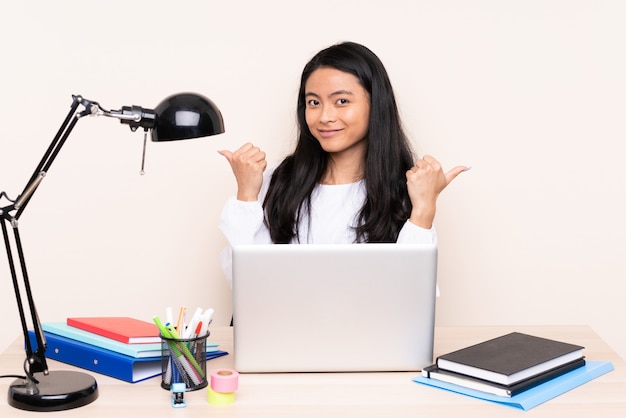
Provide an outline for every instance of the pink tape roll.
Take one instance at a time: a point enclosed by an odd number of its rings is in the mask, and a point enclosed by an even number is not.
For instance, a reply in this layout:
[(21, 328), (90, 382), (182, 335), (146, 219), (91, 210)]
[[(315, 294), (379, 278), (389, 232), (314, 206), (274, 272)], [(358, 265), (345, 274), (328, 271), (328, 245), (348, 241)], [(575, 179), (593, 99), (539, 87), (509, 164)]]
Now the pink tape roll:
[(213, 391), (220, 393), (230, 393), (235, 392), (238, 388), (238, 380), (239, 374), (237, 371), (230, 369), (215, 369), (210, 374), (210, 384)]

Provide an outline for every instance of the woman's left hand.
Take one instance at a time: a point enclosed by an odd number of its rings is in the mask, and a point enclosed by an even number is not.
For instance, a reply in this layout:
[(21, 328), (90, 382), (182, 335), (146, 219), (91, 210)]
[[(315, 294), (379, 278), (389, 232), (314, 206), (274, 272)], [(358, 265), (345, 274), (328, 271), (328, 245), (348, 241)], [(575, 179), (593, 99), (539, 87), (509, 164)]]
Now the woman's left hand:
[(457, 166), (445, 173), (440, 164), (433, 156), (426, 155), (416, 162), (415, 166), (406, 172), (408, 194), (412, 204), (412, 212), (409, 220), (413, 223), (423, 228), (430, 229), (432, 226), (436, 210), (436, 202), (439, 195), (447, 185), (461, 173), (470, 169), (466, 166)]

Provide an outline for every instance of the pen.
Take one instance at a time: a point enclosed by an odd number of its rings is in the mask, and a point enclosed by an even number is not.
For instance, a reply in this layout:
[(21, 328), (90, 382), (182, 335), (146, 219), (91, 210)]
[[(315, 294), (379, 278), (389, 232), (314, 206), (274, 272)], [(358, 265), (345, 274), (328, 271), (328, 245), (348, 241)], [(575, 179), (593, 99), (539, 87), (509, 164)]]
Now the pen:
[(199, 335), (204, 335), (208, 332), (208, 328), (211, 322), (214, 311), (212, 308), (208, 308), (203, 314), (201, 318), (203, 326), (202, 327), (200, 331)]
[[(188, 348), (185, 343), (181, 343), (178, 347), (182, 353), (181, 357), (189, 361), (198, 373), (201, 378), (205, 377), (204, 373), (202, 369)], [(168, 330), (173, 339), (180, 339), (180, 336), (176, 330), (171, 326)]]
[[(174, 362), (174, 359), (181, 356), (181, 354), (176, 345), (176, 344), (171, 341), (167, 340), (168, 345), (170, 352), (170, 362), (167, 369), (166, 368), (165, 381), (167, 384), (171, 383), (172, 375), (172, 362)], [(171, 339), (173, 338), (169, 330), (161, 321), (158, 316), (154, 316), (153, 319), (154, 322), (157, 326), (162, 336), (167, 339)], [(176, 366), (173, 368), (178, 369), (178, 367)]]
[(195, 357), (198, 362), (202, 362), (202, 356), (206, 356), (206, 339), (201, 337), (198, 341), (203, 322), (199, 321), (194, 332), (193, 337), (194, 339), (192, 353), (195, 354)]
[(203, 325), (202, 321), (199, 321), (197, 325), (193, 335), (193, 338), (195, 338), (199, 336)]
[(158, 317), (159, 316), (155, 316), (154, 315), (153, 320), (159, 329), (163, 337), (172, 339), (172, 337), (168, 329), (161, 321)]
[(191, 338), (197, 326), (197, 324), (200, 320), (201, 314), (202, 314), (202, 310), (201, 308), (197, 308), (193, 315), (191, 320), (188, 325), (185, 329), (181, 334), (184, 338)]
[(178, 333), (182, 333), (182, 328), (184, 324), (184, 318), (186, 311), (186, 306), (181, 306), (179, 313), (179, 315), (177, 324), (176, 329)]

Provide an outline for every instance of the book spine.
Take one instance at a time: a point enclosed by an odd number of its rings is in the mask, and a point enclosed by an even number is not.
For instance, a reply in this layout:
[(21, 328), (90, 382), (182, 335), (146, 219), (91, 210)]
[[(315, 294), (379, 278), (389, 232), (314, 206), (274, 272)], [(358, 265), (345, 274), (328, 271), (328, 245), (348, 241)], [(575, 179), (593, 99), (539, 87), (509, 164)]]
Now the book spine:
[(510, 391), (512, 395), (517, 394), (546, 382), (578, 368), (585, 366), (586, 362), (585, 358), (581, 358), (557, 368), (552, 369), (542, 374), (528, 379), (511, 386)]

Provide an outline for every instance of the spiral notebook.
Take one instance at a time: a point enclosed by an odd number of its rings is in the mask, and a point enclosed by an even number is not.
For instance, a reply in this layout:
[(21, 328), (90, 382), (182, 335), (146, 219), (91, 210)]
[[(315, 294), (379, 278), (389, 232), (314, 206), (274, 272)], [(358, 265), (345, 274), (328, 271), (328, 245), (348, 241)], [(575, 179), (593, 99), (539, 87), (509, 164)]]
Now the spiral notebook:
[(401, 244), (345, 244), (317, 245), (247, 245), (233, 247), (234, 367), (240, 372), (339, 372), (362, 371), (413, 371), (432, 364), (436, 291), (437, 249), (435, 245)]

